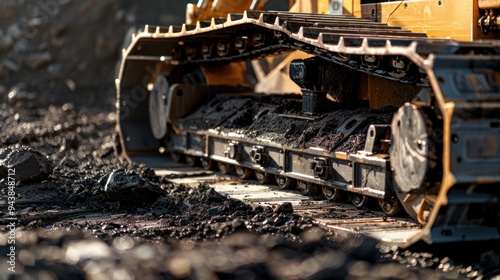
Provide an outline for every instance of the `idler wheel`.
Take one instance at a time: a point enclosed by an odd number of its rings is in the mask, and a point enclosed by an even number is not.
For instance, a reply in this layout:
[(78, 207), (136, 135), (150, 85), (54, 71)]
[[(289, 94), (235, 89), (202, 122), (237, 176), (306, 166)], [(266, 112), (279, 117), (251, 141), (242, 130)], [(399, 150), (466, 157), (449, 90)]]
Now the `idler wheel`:
[(435, 167), (436, 163), (436, 154), (434, 144), (430, 137), (431, 133), (429, 133), (432, 124), (423, 111), (415, 105), (410, 103), (405, 103), (397, 112), (394, 116), (391, 125), (391, 137), (390, 160), (391, 170), (393, 171), (395, 188), (404, 193), (422, 193), (428, 181), (429, 170)]
[(428, 188), (433, 186), (436, 180), (441, 179), (437, 158), (441, 146), (438, 144), (441, 139), (438, 133), (434, 133), (434, 127), (441, 127), (442, 123), (431, 109), (426, 107), (419, 107), (410, 103), (405, 103), (394, 115), (391, 125), (390, 165), (393, 173), (393, 183), (396, 195), (405, 211), (412, 217), (416, 219), (425, 201), (424, 196)]
[(235, 172), (237, 176), (241, 179), (250, 179), (253, 174), (252, 169), (247, 168), (239, 166), (236, 166), (235, 168)]
[(339, 201), (343, 199), (345, 195), (345, 192), (342, 190), (327, 186), (323, 186), (322, 188), (322, 192), (325, 198), (330, 201)]
[(167, 97), (170, 86), (167, 80), (164, 76), (158, 76), (155, 80), (152, 91), (149, 96), (149, 117), (151, 129), (153, 134), (156, 139), (161, 140), (166, 136), (167, 132), (167, 121), (166, 117), (167, 105), (166, 107)]
[(281, 175), (276, 175), (275, 177), (278, 188), (282, 190), (291, 189), (295, 186), (296, 182), (294, 179)]
[(270, 174), (266, 172), (255, 170), (255, 176), (257, 181), (261, 184), (267, 184), (271, 182), (272, 178), (271, 174)]

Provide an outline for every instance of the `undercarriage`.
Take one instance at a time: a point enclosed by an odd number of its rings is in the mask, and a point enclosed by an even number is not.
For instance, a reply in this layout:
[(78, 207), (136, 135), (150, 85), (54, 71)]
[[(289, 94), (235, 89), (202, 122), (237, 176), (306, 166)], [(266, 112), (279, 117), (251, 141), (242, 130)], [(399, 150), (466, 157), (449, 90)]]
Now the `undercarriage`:
[[(499, 209), (500, 151), (499, 45), (497, 41), (471, 42), (427, 38), (426, 34), (412, 32), (377, 22), (348, 16), (278, 12), (246, 11), (242, 14), (230, 14), (225, 18), (214, 18), (191, 25), (160, 27), (147, 26), (132, 38), (132, 43), (124, 52), (120, 75), (117, 80), (119, 121), (117, 127), (122, 156), (128, 159), (133, 155), (168, 152), (175, 161), (185, 157), (188, 166), (200, 162), (205, 169), (217, 168), (224, 174), (234, 171), (242, 180), (255, 176), (260, 184), (275, 181), (280, 189), (299, 188), (305, 195), (321, 191), (326, 199), (335, 201), (346, 195), (358, 207), (364, 207), (374, 199), (387, 215), (394, 216), (403, 210), (422, 225), (421, 231), (401, 239), (400, 245), (406, 246), (418, 240), (435, 243), (500, 239)], [(284, 54), (301, 51), (305, 58), (292, 60), (285, 72), (301, 92), (256, 92), (251, 84), (250, 60), (271, 58), (285, 59)]]

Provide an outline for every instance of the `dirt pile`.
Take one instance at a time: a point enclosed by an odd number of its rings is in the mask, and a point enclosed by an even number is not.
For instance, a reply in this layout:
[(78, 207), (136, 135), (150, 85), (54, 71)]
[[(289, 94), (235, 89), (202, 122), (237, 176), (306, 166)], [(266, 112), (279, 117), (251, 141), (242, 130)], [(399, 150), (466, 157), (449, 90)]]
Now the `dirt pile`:
[(363, 107), (355, 109), (346, 109), (336, 108), (333, 101), (329, 112), (312, 116), (302, 113), (301, 99), (296, 96), (271, 96), (243, 97), (239, 98), (231, 97), (218, 97), (202, 107), (185, 119), (179, 120), (176, 124), (180, 129), (198, 131), (211, 129), (227, 133), (235, 132), (250, 138), (301, 149), (313, 147), (319, 147), (332, 152), (343, 152), (354, 153), (363, 149), (369, 124), (389, 124), (396, 109), (395, 107), (388, 107), (378, 110)]

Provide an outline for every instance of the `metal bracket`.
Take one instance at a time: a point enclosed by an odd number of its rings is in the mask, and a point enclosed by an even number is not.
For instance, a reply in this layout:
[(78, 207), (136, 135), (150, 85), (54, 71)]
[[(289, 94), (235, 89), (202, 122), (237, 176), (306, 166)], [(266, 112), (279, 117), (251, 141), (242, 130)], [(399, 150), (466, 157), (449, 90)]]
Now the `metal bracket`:
[(250, 153), (251, 156), (253, 161), (260, 164), (266, 163), (268, 159), (268, 155), (264, 153), (264, 147), (260, 146), (254, 146), (252, 149), (252, 151)]
[(328, 164), (328, 160), (324, 158), (321, 158), (315, 157), (313, 162), (310, 163), (310, 168), (313, 169), (314, 175), (316, 178), (327, 179), (330, 175), (331, 171), (331, 167)]
[(366, 140), (365, 145), (364, 151), (366, 154), (387, 153), (390, 142), (390, 125), (379, 124), (375, 125), (373, 124), (369, 126)]
[(238, 160), (240, 156), (240, 154), (238, 150), (238, 142), (234, 141), (232, 141), (228, 143), (228, 146), (225, 151), (224, 154), (226, 157), (231, 159)]

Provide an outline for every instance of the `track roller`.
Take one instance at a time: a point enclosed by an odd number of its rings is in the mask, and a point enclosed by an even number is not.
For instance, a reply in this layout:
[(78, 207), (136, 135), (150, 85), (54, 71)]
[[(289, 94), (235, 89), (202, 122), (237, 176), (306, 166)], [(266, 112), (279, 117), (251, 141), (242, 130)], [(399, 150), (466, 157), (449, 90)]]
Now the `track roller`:
[(348, 195), (349, 198), (352, 203), (356, 208), (361, 209), (370, 208), (373, 204), (373, 198), (363, 195), (355, 193), (349, 192)]
[(297, 182), (298, 189), (302, 192), (303, 195), (313, 195), (318, 193), (318, 185), (300, 180)]
[(345, 196), (345, 191), (334, 188), (333, 187), (323, 186), (322, 188), (322, 192), (325, 198), (330, 201), (338, 201), (342, 200)]
[(231, 171), (232, 167), (231, 165), (223, 162), (218, 162), (217, 165), (219, 172), (224, 175), (228, 175)]
[(211, 170), (215, 168), (215, 162), (212, 160), (208, 158), (200, 158), (201, 166), (202, 164), (203, 169), (207, 170)]
[(272, 175), (268, 173), (261, 171), (255, 170), (255, 176), (257, 181), (261, 184), (267, 184), (271, 182), (272, 180)]
[(185, 155), (185, 160), (187, 165), (191, 167), (197, 166), (199, 161), (197, 157), (195, 156), (189, 155)]
[(241, 179), (249, 179), (251, 178), (253, 174), (252, 169), (247, 168), (239, 166), (236, 166), (235, 168), (235, 172), (237, 176)]
[(296, 180), (282, 175), (276, 175), (275, 177), (278, 188), (282, 190), (291, 189), (296, 185)]
[(402, 208), (401, 204), (396, 196), (393, 196), (389, 199), (378, 199), (378, 204), (379, 206), (383, 211), (385, 213), (389, 216), (396, 216), (400, 213), (401, 213)]

